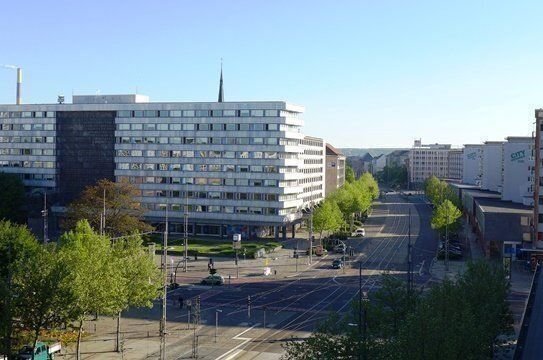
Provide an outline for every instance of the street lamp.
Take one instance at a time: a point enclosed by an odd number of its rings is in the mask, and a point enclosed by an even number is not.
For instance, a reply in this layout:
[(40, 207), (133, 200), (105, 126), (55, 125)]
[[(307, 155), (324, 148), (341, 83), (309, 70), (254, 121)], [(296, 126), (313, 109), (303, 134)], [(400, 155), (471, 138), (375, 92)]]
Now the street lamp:
[(215, 343), (217, 342), (218, 328), (218, 314), (223, 311), (220, 309), (216, 309), (215, 318)]

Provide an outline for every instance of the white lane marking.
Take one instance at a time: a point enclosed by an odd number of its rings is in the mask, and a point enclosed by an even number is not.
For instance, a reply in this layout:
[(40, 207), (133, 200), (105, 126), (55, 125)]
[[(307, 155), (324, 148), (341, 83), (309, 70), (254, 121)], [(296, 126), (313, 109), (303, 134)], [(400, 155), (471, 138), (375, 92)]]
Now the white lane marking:
[(232, 356), (228, 356), (232, 353), (252, 340), (252, 338), (248, 338), (242, 337), (241, 336), (247, 332), (260, 325), (260, 323), (256, 323), (256, 324), (238, 334), (231, 338), (234, 340), (242, 340), (243, 342), (239, 344), (227, 352), (220, 356), (215, 359), (216, 360), (220, 360), (222, 359), (227, 360), (231, 360), (241, 352), (241, 350), (237, 352)]
[(244, 350), (238, 350), (238, 351), (226, 358), (223, 360), (230, 360), (234, 359), (237, 355), (241, 353)]

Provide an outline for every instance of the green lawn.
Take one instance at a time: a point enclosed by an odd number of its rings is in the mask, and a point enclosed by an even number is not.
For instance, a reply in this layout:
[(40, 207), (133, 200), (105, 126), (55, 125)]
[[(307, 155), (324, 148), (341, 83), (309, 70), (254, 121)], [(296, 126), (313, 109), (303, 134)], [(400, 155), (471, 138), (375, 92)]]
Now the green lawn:
[[(189, 237), (188, 242), (188, 252), (189, 256), (193, 256), (197, 254), (201, 256), (209, 256), (230, 257), (234, 256), (235, 251), (233, 249), (231, 240), (224, 240), (208, 238), (193, 238)], [(243, 256), (244, 249), (247, 257), (254, 257), (255, 252), (259, 249), (263, 248), (269, 251), (282, 245), (277, 242), (262, 240), (253, 240), (249, 241), (241, 241), (241, 250), (238, 250), (238, 255)], [(173, 238), (168, 240), (168, 254), (175, 255), (183, 255), (184, 253), (183, 239)], [(148, 240), (148, 243), (155, 242), (157, 251), (162, 251), (162, 238), (159, 236), (154, 236)]]

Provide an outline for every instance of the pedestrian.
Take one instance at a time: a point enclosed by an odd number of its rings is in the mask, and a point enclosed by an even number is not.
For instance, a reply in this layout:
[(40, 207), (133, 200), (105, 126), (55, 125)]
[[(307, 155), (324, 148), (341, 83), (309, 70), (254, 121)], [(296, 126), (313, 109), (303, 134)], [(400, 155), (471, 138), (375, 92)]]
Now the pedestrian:
[(182, 296), (180, 296), (178, 297), (179, 307), (181, 309), (183, 309), (183, 300)]

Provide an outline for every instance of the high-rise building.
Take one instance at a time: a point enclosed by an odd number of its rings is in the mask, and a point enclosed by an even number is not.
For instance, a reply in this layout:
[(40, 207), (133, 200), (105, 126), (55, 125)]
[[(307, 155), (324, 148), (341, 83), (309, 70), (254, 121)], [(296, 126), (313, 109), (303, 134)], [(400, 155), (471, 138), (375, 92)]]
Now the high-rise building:
[(482, 171), (482, 144), (464, 144), (463, 159), (463, 164), (462, 181), (464, 184), (477, 185), (481, 185)]
[(507, 142), (503, 143), (503, 156), (502, 195), (502, 199), (526, 205), (533, 205), (533, 177), (532, 168), (534, 163), (532, 155), (534, 144), (534, 138), (530, 137), (506, 137)]
[(448, 154), (448, 179), (455, 180), (462, 180), (463, 164), (463, 149), (451, 149)]
[(340, 151), (329, 144), (326, 144), (326, 168), (325, 173), (326, 179), (325, 192), (326, 196), (336, 190), (340, 187), (345, 183), (345, 166), (346, 158)]
[(542, 249), (543, 247), (543, 192), (542, 188), (543, 184), (543, 169), (542, 165), (543, 153), (543, 140), (542, 136), (543, 126), (543, 109), (535, 109), (536, 124), (534, 158), (535, 163), (534, 170), (534, 208), (534, 215), (533, 219), (534, 225), (534, 242), (536, 247)]
[(20, 174), (27, 188), (40, 188), (56, 194), (60, 205), (66, 205), (86, 187), (103, 178), (135, 184), (141, 191), (140, 201), (146, 212), (146, 219), (152, 222), (162, 222), (168, 207), (173, 231), (183, 231), (184, 202), (188, 202), (189, 233), (224, 235), (238, 232), (248, 237), (279, 228), (286, 234), (286, 226), (300, 221), (303, 209), (323, 199), (325, 191), (325, 149), (324, 140), (305, 136), (301, 133), (303, 108), (280, 101), (258, 102), (223, 102), (221, 94), (218, 102), (148, 102), (148, 98), (138, 95), (99, 95), (95, 96), (73, 96), (73, 104), (0, 105), (0, 171)]
[[(451, 144), (422, 144), (420, 140), (416, 140), (413, 147), (409, 151), (408, 171), (409, 175), (409, 181), (412, 186), (419, 186), (427, 179), (433, 175), (441, 179), (448, 179), (450, 175), (449, 165), (450, 161), (457, 170), (453, 170), (454, 175), (458, 176), (459, 169), (461, 169), (461, 165), (459, 164), (460, 158), (458, 153), (459, 149), (451, 149)], [(456, 152), (452, 161), (449, 160), (451, 152)]]
[(481, 189), (492, 191), (501, 192), (502, 188), (503, 144), (505, 142), (499, 141), (488, 141), (483, 144), (482, 151), (482, 168)]

